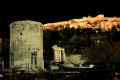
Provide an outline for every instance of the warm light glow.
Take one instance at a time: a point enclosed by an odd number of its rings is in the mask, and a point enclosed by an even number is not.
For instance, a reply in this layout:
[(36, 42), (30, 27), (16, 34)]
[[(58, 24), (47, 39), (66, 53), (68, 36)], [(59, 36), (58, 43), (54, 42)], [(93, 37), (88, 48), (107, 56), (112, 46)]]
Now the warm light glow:
[(100, 42), (98, 39), (97, 42)]
[(69, 26), (70, 28), (74, 27), (76, 29), (80, 27), (82, 29), (87, 28), (98, 29), (102, 29), (102, 31), (106, 31), (111, 30), (114, 25), (117, 29), (117, 25), (120, 25), (120, 18), (118, 17), (119, 18), (115, 17), (105, 17), (103, 16), (105, 15), (101, 14), (95, 17), (87, 16), (89, 17), (84, 17), (80, 19), (72, 19), (68, 21), (58, 22), (54, 23), (50, 23), (44, 24), (44, 25), (43, 29), (46, 30), (48, 29), (53, 30), (60, 30), (60, 26), (64, 27), (64, 28)]
[(115, 72), (115, 75), (119, 75), (119, 73), (117, 72)]

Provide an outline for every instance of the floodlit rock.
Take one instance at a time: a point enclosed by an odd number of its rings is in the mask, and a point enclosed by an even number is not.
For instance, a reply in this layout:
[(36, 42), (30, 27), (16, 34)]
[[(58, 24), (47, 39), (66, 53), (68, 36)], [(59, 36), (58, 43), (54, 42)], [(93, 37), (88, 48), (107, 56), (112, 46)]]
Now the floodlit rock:
[(96, 17), (87, 16), (89, 17), (84, 17), (80, 19), (72, 19), (68, 21), (58, 22), (54, 23), (50, 23), (44, 24), (43, 30), (44, 29), (45, 30), (49, 30), (47, 29), (55, 31), (53, 30), (61, 30), (60, 26), (61, 27), (62, 25), (63, 28), (68, 27), (72, 28), (73, 26), (75, 29), (79, 28), (84, 29), (88, 28), (92, 28), (93, 30), (96, 29), (101, 29), (103, 31), (107, 31), (112, 29), (112, 27), (116, 27), (117, 29), (118, 24), (120, 27), (120, 17), (104, 17), (104, 15), (103, 14), (99, 14), (101, 15), (97, 15)]

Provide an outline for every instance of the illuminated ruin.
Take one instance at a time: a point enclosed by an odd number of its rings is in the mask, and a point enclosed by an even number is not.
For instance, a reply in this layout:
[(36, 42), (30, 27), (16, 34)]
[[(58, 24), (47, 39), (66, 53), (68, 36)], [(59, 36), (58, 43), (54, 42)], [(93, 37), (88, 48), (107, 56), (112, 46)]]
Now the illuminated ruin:
[(43, 25), (39, 22), (32, 21), (26, 20), (24, 21), (17, 21), (10, 24), (10, 66), (11, 68), (20, 69), (43, 69), (44, 67), (43, 52), (43, 27), (42, 29)]
[(80, 19), (72, 19), (68, 21), (59, 22), (53, 23), (48, 23), (44, 25), (44, 30), (50, 29), (51, 30), (60, 30), (61, 28), (59, 27), (64, 27), (62, 28), (68, 27), (72, 28), (73, 26), (76, 30), (78, 28), (85, 29), (90, 28), (94, 30), (97, 29), (101, 29), (104, 33), (104, 31), (108, 31), (112, 29), (114, 27), (118, 28), (118, 32), (120, 30), (118, 26), (120, 26), (120, 17), (105, 17), (103, 16), (105, 15), (101, 14), (95, 17), (87, 16), (89, 17), (84, 17)]
[(59, 47), (56, 45), (52, 46), (52, 47), (54, 51), (54, 62), (60, 62), (67, 63), (67, 60), (64, 48)]

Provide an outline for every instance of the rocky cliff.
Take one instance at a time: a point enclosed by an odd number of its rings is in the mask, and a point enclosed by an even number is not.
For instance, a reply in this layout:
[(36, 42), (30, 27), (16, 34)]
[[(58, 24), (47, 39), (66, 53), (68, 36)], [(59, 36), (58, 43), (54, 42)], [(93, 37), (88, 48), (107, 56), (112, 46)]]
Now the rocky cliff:
[(106, 31), (111, 30), (114, 26), (116, 28), (120, 28), (120, 17), (104, 17), (104, 15), (103, 14), (99, 14), (101, 15), (97, 15), (96, 17), (87, 16), (89, 17), (84, 17), (80, 19), (72, 19), (68, 21), (58, 22), (54, 23), (50, 23), (44, 24), (43, 30), (44, 29), (45, 30), (49, 30), (47, 29), (52, 30), (60, 30), (62, 26), (64, 29), (66, 27), (70, 27), (70, 28), (74, 27), (75, 29), (79, 28), (84, 29), (90, 28), (94, 30), (97, 29), (101, 29), (102, 31)]

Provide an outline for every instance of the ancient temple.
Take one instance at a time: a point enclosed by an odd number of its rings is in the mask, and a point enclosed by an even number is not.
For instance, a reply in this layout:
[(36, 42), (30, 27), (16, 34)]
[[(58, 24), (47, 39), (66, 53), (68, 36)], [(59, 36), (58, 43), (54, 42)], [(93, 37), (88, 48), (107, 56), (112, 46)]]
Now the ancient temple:
[(56, 45), (52, 46), (52, 47), (54, 51), (54, 62), (60, 62), (67, 63), (67, 60), (64, 48), (59, 47)]
[(26, 20), (22, 21), (17, 21), (10, 24), (10, 66), (11, 68), (20, 69), (42, 69), (44, 68), (43, 51), (43, 27), (42, 23), (34, 21)]

